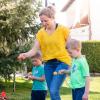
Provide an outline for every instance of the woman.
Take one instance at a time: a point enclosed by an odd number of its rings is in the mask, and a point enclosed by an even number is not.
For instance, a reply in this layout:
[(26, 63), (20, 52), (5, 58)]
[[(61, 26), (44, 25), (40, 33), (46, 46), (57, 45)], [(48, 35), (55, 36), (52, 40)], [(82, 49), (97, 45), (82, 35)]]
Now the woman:
[(71, 59), (68, 53), (65, 48), (66, 44), (67, 41), (68, 43), (69, 35), (69, 29), (63, 26), (56, 23), (55, 20), (55, 11), (53, 7), (52, 6), (48, 6), (40, 11), (39, 15), (41, 23), (43, 26), (44, 27), (40, 29), (36, 35), (36, 38), (35, 43), (32, 49), (29, 51), (25, 53), (21, 53), (18, 57), (19, 60), (23, 60), (27, 58), (31, 57), (40, 49), (41, 51), (44, 63), (44, 67), (46, 80), (47, 84), (50, 94), (51, 100), (61, 100), (59, 93), (59, 90), (63, 82), (66, 77), (66, 75), (64, 74), (58, 75), (60, 74), (54, 74), (60, 71), (58, 70), (65, 69), (69, 69), (69, 67), (71, 63)]

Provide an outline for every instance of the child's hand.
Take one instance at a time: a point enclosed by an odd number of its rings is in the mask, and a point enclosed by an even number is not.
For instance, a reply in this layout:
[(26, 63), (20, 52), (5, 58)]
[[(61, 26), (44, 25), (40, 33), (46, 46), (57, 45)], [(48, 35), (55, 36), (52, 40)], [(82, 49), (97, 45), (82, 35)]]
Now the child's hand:
[(63, 70), (59, 70), (58, 74), (65, 74), (66, 72), (66, 70), (62, 69)]
[(63, 70), (59, 70), (58, 74), (69, 74), (69, 70), (61, 69)]
[(30, 72), (29, 71), (28, 76), (32, 75), (32, 72)]
[(26, 74), (24, 78), (28, 78), (28, 74), (27, 76)]
[(63, 70), (59, 70), (57, 73), (56, 71), (52, 74), (55, 75), (65, 74), (69, 74), (69, 70), (61, 69)]
[(32, 76), (30, 74), (28, 77), (29, 80), (32, 80)]
[(55, 71), (54, 73), (53, 71), (53, 75), (56, 75), (59, 74)]
[(88, 93), (84, 93), (83, 98), (82, 96), (82, 100), (88, 100)]
[(30, 80), (35, 80), (35, 77), (31, 75), (29, 75), (28, 78)]

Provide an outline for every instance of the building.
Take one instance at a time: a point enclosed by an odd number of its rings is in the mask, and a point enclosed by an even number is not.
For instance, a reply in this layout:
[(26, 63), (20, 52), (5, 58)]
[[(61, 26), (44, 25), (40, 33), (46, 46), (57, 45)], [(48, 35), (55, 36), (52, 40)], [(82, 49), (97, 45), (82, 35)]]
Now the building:
[(100, 30), (100, 13), (98, 13), (98, 11), (100, 8), (100, 1), (98, 0), (62, 0), (64, 1), (60, 0), (44, 0), (47, 1), (47, 5), (52, 4), (50, 3), (54, 3), (57, 11), (56, 20), (57, 22), (65, 25), (69, 27), (72, 27), (72, 25), (75, 29), (70, 30), (72, 31), (71, 34), (73, 38), (76, 38), (82, 40), (100, 40), (99, 34)]
[[(69, 25), (71, 25), (75, 27), (76, 28), (72, 30), (72, 36), (74, 35), (75, 37), (74, 32), (78, 35), (80, 33), (79, 37), (82, 39), (89, 40), (100, 40), (99, 34), (100, 30), (100, 13), (99, 15), (98, 11), (100, 8), (100, 1), (98, 0), (67, 0), (67, 1), (63, 7), (62, 10), (64, 13), (65, 11), (67, 15), (66, 15), (69, 20)], [(77, 31), (78, 33), (78, 34), (76, 33)]]

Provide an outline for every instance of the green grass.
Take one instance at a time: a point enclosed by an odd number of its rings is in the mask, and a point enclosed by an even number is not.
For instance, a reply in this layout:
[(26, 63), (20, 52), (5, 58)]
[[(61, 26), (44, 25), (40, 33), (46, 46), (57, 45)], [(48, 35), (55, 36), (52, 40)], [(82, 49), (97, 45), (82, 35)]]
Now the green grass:
[[(9, 98), (9, 100), (30, 100), (30, 96), (31, 92), (32, 82), (30, 81), (19, 79), (17, 79), (16, 86), (16, 90), (14, 94), (13, 91), (13, 83), (11, 82), (6, 84), (6, 89), (7, 95)], [(89, 96), (89, 100), (100, 100), (100, 84), (99, 86), (100, 82), (100, 77), (92, 77), (91, 79), (90, 92)], [(62, 100), (72, 100), (71, 97), (71, 90), (72, 89), (68, 88), (67, 84), (66, 80), (61, 88), (61, 92), (60, 90), (61, 94), (61, 96)], [(47, 99), (45, 100), (50, 100), (49, 94), (48, 92)]]

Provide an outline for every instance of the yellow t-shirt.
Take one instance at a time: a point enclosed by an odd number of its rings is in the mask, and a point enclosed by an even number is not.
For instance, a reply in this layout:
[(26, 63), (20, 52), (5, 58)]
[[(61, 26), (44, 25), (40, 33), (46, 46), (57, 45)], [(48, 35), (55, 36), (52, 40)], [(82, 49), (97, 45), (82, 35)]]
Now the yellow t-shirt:
[(49, 34), (45, 31), (44, 27), (43, 29), (42, 27), (36, 35), (36, 38), (39, 42), (43, 58), (44, 62), (45, 61), (52, 59), (56, 59), (55, 58), (69, 65), (71, 65), (71, 58), (68, 53), (65, 47), (66, 46), (66, 42), (70, 32), (69, 33), (69, 29), (63, 26), (59, 25), (58, 26), (55, 31), (51, 34)]

